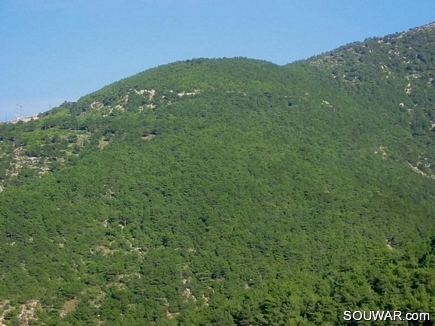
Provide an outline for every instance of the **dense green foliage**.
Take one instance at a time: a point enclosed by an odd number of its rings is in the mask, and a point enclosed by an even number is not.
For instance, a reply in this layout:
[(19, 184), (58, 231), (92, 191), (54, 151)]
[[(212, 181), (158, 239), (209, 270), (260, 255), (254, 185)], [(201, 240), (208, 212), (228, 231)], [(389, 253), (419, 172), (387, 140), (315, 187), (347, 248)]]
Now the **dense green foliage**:
[(431, 25), (408, 32), (353, 44), (314, 58), (284, 66), (242, 58), (212, 60), (199, 59), (162, 66), (120, 81), (71, 103), (67, 102), (29, 122), (0, 125), (0, 277), (0, 315), (9, 326), (23, 324), (22, 308), (35, 310), (28, 316), (28, 325), (176, 325), (344, 325), (344, 310), (400, 310), (406, 312), (432, 312), (435, 305), (435, 227), (434, 136), (434, 86), (435, 31)]

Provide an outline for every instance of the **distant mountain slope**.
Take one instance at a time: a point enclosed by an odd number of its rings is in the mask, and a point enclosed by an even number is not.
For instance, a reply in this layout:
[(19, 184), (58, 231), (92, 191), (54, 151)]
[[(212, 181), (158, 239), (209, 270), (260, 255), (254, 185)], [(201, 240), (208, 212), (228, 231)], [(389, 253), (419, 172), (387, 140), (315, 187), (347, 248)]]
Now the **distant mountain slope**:
[(283, 66), (253, 59), (197, 59), (169, 64), (137, 74), (40, 115), (38, 120), (0, 125), (0, 261), (0, 321), (9, 325), (333, 325), (345, 325), (344, 310), (396, 310), (434, 313), (435, 287), (433, 276), (435, 257), (435, 207), (433, 101), (435, 92), (432, 78), (435, 34), (433, 24), (399, 34), (355, 43), (313, 58)]

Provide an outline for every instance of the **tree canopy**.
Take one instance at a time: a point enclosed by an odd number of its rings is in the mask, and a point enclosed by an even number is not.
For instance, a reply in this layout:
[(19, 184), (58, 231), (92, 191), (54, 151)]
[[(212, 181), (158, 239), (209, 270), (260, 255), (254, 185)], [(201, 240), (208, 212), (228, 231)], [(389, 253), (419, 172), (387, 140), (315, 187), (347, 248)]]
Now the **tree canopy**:
[(164, 65), (119, 81), (74, 102), (67, 102), (29, 122), (0, 124), (0, 279), (0, 316), (7, 325), (241, 325), (345, 325), (344, 310), (395, 310), (433, 313), (435, 302), (435, 226), (432, 219), (435, 214), (434, 87), (435, 29), (430, 25), (403, 33), (353, 43), (322, 55), (283, 66), (248, 58), (198, 59)]

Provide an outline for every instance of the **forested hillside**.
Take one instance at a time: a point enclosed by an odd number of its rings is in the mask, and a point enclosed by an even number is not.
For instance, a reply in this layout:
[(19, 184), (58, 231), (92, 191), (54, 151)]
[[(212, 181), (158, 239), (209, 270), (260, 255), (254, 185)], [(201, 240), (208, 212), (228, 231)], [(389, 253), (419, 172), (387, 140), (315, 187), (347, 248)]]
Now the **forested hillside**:
[[(435, 319), (435, 179), (435, 81), (435, 24), (400, 33), (350, 44), (320, 56), (282, 66), (247, 58), (189, 60), (158, 67), (119, 81), (74, 102), (67, 102), (30, 122), (0, 124), (0, 324), (13, 325), (346, 325), (344, 310), (400, 310), (406, 312), (430, 312)], [(393, 322), (365, 322), (371, 325), (397, 325)]]

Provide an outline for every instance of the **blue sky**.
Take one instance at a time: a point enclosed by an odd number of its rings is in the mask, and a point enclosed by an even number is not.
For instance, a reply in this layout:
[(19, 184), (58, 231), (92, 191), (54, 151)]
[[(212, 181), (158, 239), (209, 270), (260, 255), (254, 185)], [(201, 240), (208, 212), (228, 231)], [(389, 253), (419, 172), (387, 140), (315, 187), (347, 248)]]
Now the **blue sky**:
[(284, 64), (318, 54), (351, 42), (402, 31), (435, 21), (435, 0), (366, 0), (362, 1), (340, 0), (270, 0), (266, 1), (228, 0), (158, 0), (0, 0), (0, 120), (15, 118), (17, 106), (24, 116), (45, 111), (66, 101), (73, 101), (108, 84), (153, 67), (175, 61), (201, 57), (225, 57), (244, 56)]

